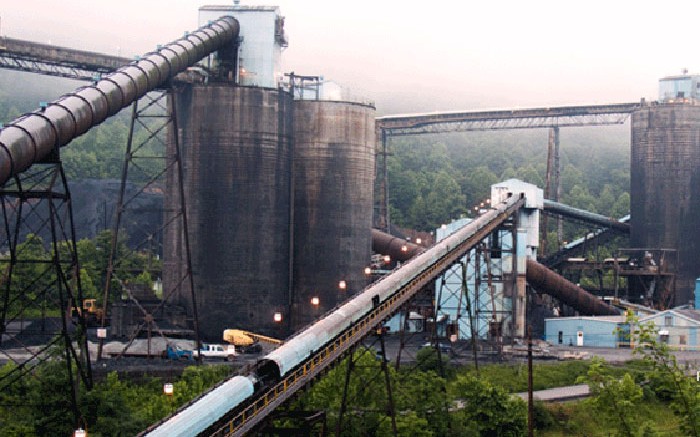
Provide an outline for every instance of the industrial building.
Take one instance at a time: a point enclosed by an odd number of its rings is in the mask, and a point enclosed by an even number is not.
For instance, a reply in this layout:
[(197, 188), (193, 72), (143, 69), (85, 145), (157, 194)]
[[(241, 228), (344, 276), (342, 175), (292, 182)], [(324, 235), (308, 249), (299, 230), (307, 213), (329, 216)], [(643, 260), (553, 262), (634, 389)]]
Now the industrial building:
[[(178, 134), (184, 162), (183, 174), (191, 239), (191, 250), (201, 334), (206, 339), (218, 339), (226, 328), (242, 328), (275, 336), (298, 330), (367, 284), (363, 269), (370, 259), (375, 147), (374, 108), (370, 103), (332, 100), (325, 93), (320, 77), (302, 83), (292, 74), (284, 83), (280, 63), (281, 50), (287, 45), (283, 19), (277, 7), (233, 6), (205, 6), (200, 9), (200, 24), (230, 14), (240, 22), (241, 35), (234, 59), (208, 57), (206, 73), (179, 83), (174, 103), (180, 121)], [(168, 290), (185, 267), (178, 255), (184, 251), (181, 229), (172, 228), (171, 235), (165, 238), (164, 285)], [(192, 311), (189, 288), (179, 287), (179, 302)], [(166, 207), (180, 202), (174, 182), (166, 195)], [(295, 93), (301, 85), (315, 87), (316, 93)]]
[[(637, 347), (630, 340), (630, 327), (626, 320), (626, 316), (576, 317), (569, 317), (549, 318), (545, 320), (545, 340), (553, 345), (599, 347), (615, 348), (620, 347)], [(684, 309), (660, 311), (645, 315), (639, 315), (639, 324), (653, 324), (657, 333), (656, 340), (660, 343), (666, 343), (671, 349), (686, 350), (700, 350), (700, 339), (697, 334), (700, 327), (700, 311)]]
[(566, 317), (553, 318), (545, 319), (545, 340), (549, 343), (554, 345), (604, 347), (613, 348), (618, 346), (619, 338), (617, 331), (625, 321), (625, 316), (602, 316), (596, 317), (588, 316)]

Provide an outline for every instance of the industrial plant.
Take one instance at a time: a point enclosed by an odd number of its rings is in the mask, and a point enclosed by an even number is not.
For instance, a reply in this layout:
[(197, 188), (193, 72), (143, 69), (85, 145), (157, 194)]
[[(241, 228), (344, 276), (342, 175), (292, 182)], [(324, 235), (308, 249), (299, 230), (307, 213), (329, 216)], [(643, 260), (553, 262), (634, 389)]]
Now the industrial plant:
[[(147, 235), (162, 243), (162, 269), (150, 269), (162, 282), (162, 293), (120, 280), (115, 263), (117, 234), (130, 197), (139, 191), (127, 184), (129, 163), (136, 153), (129, 138), (102, 307), (82, 296), (71, 224), (53, 226), (53, 244), (73, 238), (65, 258), (52, 261), (59, 279), (61, 331), (82, 381), (90, 381), (92, 360), (87, 337), (78, 335), (94, 327), (100, 361), (108, 341), (122, 340), (125, 353), (134, 340), (147, 336), (150, 357), (152, 335), (187, 338), (202, 355), (201, 341), (220, 342), (225, 331), (236, 330), (275, 346), (248, 368), (148, 430), (147, 435), (244, 434), (259, 425), (271, 412), (350, 353), (367, 336), (417, 332), (475, 355), (503, 358), (509, 348), (527, 339), (528, 325), (551, 345), (626, 347), (627, 312), (660, 325), (659, 340), (674, 347), (700, 351), (696, 330), (700, 325), (700, 227), (700, 76), (684, 74), (660, 79), (659, 100), (617, 104), (486, 111), (444, 112), (376, 117), (373, 102), (350, 97), (320, 72), (283, 72), (281, 60), (288, 41), (280, 9), (272, 6), (234, 5), (200, 7), (199, 30), (128, 63), (91, 53), (89, 62), (71, 52), (7, 39), (0, 54), (0, 68), (15, 68), (28, 59), (51, 69), (69, 64), (100, 74), (91, 83), (3, 126), (0, 132), (0, 178), (4, 207), (8, 279), (22, 262), (14, 252), (24, 237), (24, 222), (31, 219), (21, 205), (63, 201), (69, 209), (71, 198), (60, 161), (60, 149), (125, 107), (133, 107), (132, 130), (140, 101), (161, 91), (165, 108), (162, 230)], [(414, 135), (509, 129), (548, 129), (550, 133), (546, 188), (512, 179), (492, 185), (489, 195), (473, 214), (437, 228), (430, 244), (398, 235), (391, 221), (387, 158), (392, 138)], [(625, 124), (631, 128), (631, 215), (611, 218), (559, 203), (559, 130), (571, 127)], [(596, 230), (547, 254), (542, 247), (548, 216), (585, 223)], [(17, 348), (22, 311), (11, 305), (17, 291), (9, 278), (4, 285), (2, 348)], [(587, 270), (615, 275), (615, 289), (584, 290), (567, 272)], [(588, 246), (609, 242), (612, 236), (628, 236), (628, 246), (615, 247), (613, 257), (598, 260), (586, 255)], [(44, 191), (35, 189), (36, 169), (45, 165), (54, 174)], [(194, 357), (169, 343), (164, 353), (178, 359)], [(218, 352), (232, 360), (242, 350), (233, 342)], [(59, 215), (53, 203), (43, 210), (52, 226)], [(161, 185), (147, 183), (145, 194), (159, 197)]]

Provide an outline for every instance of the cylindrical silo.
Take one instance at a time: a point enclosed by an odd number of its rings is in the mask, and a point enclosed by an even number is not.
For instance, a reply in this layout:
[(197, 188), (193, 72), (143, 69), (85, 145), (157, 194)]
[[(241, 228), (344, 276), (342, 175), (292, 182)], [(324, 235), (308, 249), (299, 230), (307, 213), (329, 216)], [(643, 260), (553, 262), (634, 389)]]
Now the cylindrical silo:
[[(197, 84), (186, 83), (179, 86), (175, 98), (184, 172), (185, 194), (200, 332), (203, 339), (220, 341), (225, 328), (238, 328), (278, 336), (279, 330), (272, 318), (275, 312), (285, 313), (289, 305), (290, 239), (291, 205), (290, 201), (291, 141), (292, 134), (291, 111), (293, 101), (290, 94), (280, 90), (255, 87), (241, 87), (223, 83)], [(180, 281), (185, 270), (180, 256), (184, 249), (181, 228), (173, 227), (165, 236), (164, 293)], [(165, 202), (170, 211), (178, 207), (177, 185), (171, 170)], [(184, 283), (178, 293), (179, 301), (191, 311), (189, 288)]]
[[(293, 230), (294, 250), (292, 329), (297, 330), (344, 299), (364, 288), (367, 282), (363, 271), (370, 257), (374, 175), (375, 137), (374, 108), (365, 104), (331, 101), (302, 101), (295, 101), (294, 118), (295, 133), (294, 156), (294, 225)], [(318, 305), (311, 304), (314, 297), (318, 297)]]
[(692, 300), (695, 280), (700, 274), (700, 156), (700, 106), (677, 104), (662, 104), (643, 108), (632, 114), (631, 189), (631, 247), (639, 248), (677, 249), (678, 267), (676, 281), (675, 305), (683, 305)]

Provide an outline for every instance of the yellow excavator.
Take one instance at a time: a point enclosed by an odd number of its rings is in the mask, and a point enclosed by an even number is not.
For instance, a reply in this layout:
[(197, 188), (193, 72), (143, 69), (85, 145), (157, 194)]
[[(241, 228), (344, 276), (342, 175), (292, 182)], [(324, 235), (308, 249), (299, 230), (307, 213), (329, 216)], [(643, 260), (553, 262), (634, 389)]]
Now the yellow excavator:
[(223, 333), (223, 340), (234, 345), (238, 352), (243, 353), (258, 353), (262, 351), (262, 347), (260, 342), (276, 345), (282, 345), (283, 341), (270, 337), (243, 330), (235, 329), (226, 329)]

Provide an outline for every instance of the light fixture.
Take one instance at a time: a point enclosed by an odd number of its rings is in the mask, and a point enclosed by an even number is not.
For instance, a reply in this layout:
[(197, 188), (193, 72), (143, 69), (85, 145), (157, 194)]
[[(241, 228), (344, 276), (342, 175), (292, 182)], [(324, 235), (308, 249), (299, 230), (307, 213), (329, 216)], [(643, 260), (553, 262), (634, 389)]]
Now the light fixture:
[(364, 272), (365, 275), (371, 275), (371, 271), (372, 272), (370, 267), (365, 267)]
[(80, 427), (76, 429), (73, 434), (74, 437), (87, 437), (87, 431), (85, 430), (81, 427)]
[(383, 259), (384, 261), (384, 263), (389, 264), (391, 262), (391, 258), (390, 255), (385, 255)]
[(420, 238), (416, 238), (416, 239), (415, 243), (419, 245), (422, 244), (422, 239)]
[(172, 396), (174, 392), (174, 387), (172, 383), (165, 383), (163, 386), (163, 393), (167, 396)]
[(315, 296), (311, 298), (311, 304), (314, 306), (318, 306), (320, 303), (320, 299), (317, 297)]
[(275, 312), (273, 318), (274, 322), (276, 322), (278, 323), (282, 321), (283, 317), (281, 312)]
[(345, 280), (340, 280), (338, 285), (339, 289), (344, 290), (347, 288), (347, 285)]

